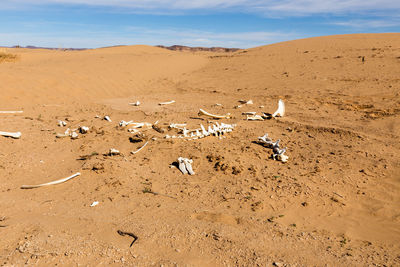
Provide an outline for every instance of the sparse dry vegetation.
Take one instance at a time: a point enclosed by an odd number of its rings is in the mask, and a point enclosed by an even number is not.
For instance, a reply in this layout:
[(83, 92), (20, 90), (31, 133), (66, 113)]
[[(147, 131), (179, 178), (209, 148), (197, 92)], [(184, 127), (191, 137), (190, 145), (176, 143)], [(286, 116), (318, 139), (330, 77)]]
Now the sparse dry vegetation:
[(5, 62), (9, 62), (14, 61), (18, 59), (18, 56), (17, 55), (4, 52), (1, 52), (0, 50), (0, 63)]

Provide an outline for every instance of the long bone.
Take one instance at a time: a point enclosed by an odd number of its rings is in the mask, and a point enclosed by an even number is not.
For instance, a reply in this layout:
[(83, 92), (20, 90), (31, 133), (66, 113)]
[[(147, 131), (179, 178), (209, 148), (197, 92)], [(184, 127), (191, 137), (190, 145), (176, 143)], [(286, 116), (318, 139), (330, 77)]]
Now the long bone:
[(246, 120), (255, 121), (263, 121), (265, 120), (261, 117), (263, 116), (257, 115), (247, 115), (247, 116)]
[(60, 184), (65, 182), (71, 179), (80, 175), (82, 174), (79, 172), (76, 173), (68, 177), (58, 180), (42, 184), (36, 185), (23, 185), (19, 188), (24, 189), (31, 189), (46, 186)]
[(11, 137), (15, 139), (19, 139), (21, 136), (22, 135), (21, 132), (6, 132), (0, 131), (0, 136)]
[(0, 114), (12, 114), (23, 113), (23, 111), (0, 111)]
[(231, 114), (229, 113), (228, 113), (225, 115), (216, 115), (209, 113), (202, 109), (199, 109), (199, 111), (198, 115), (203, 115), (217, 119), (229, 119)]
[(139, 149), (135, 151), (131, 151), (132, 154), (135, 154), (142, 150), (148, 143), (148, 141), (146, 141), (144, 145), (139, 148)]
[(175, 103), (175, 100), (170, 100), (172, 101), (164, 102), (160, 102), (159, 105), (167, 105)]
[(193, 170), (192, 165), (190, 165), (194, 162), (192, 161), (194, 160), (185, 158), (183, 160), (188, 173), (190, 174), (188, 175), (193, 175), (196, 173)]
[(138, 101), (131, 103), (128, 104), (134, 106), (139, 106), (141, 103)]
[(185, 165), (185, 159), (181, 157), (178, 158), (179, 170), (184, 174), (188, 174), (188, 172)]

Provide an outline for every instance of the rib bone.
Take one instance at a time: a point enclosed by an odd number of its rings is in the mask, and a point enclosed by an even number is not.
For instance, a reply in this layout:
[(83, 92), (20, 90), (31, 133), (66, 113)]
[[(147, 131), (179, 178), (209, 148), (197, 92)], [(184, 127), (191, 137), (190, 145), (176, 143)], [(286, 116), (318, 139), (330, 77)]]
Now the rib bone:
[(144, 145), (137, 150), (135, 151), (131, 151), (132, 154), (135, 154), (142, 150), (148, 143), (148, 141), (146, 141)]
[(230, 117), (230, 113), (228, 113), (225, 115), (216, 115), (209, 113), (202, 109), (199, 109), (199, 111), (198, 115), (203, 115), (217, 119), (225, 119), (223, 118), (229, 119)]
[(21, 189), (29, 189), (41, 187), (46, 186), (60, 184), (65, 182), (71, 179), (80, 175), (82, 174), (78, 172), (70, 176), (69, 177), (54, 181), (42, 184), (36, 185), (23, 185), (22, 184)]
[(0, 131), (0, 135), (3, 136), (7, 137), (11, 137), (15, 139), (19, 139), (21, 136), (21, 132), (4, 132)]

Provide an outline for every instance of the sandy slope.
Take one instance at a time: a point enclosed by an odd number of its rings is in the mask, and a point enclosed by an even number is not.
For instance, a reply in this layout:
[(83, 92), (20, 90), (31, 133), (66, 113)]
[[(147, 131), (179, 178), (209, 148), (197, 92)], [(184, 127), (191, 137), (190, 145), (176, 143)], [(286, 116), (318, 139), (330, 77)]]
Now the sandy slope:
[[(23, 109), (25, 113), (17, 115), (0, 115), (0, 131), (22, 131), (22, 139), (0, 138), (0, 217), (5, 216), (0, 225), (0, 265), (60, 265), (211, 266), (239, 266), (272, 265), (303, 266), (400, 265), (400, 143), (400, 34), (361, 34), (354, 35), (321, 37), (287, 42), (224, 54), (179, 52), (144, 46), (119, 47), (82, 51), (60, 51), (7, 49), (19, 55), (18, 61), (0, 63), (0, 110)], [(167, 128), (170, 122), (187, 123), (190, 129), (208, 122), (198, 118), (198, 107), (217, 114), (231, 113), (234, 118), (223, 122), (237, 123), (237, 128), (223, 139), (212, 137), (194, 141), (163, 139), (164, 134), (177, 134)], [(130, 132), (117, 126), (120, 120), (155, 122), (167, 132), (161, 134), (152, 129), (142, 130), (150, 144), (136, 155), (129, 154), (144, 143), (129, 143)], [(267, 131), (273, 139), (281, 139), (281, 144), (288, 147), (289, 162), (285, 164), (269, 159), (271, 151), (253, 142)], [(287, 104), (287, 115), (281, 119), (258, 122), (245, 121), (244, 111), (273, 112), (280, 97)], [(68, 119), (68, 127), (90, 126), (92, 131), (76, 140), (54, 137), (65, 130), (57, 126), (57, 119)], [(64, 177), (78, 171), (82, 172), (81, 176), (61, 185), (29, 190), (20, 189), (20, 185), (41, 183)], [(196, 176), (185, 176), (170, 165), (180, 156), (193, 158)], [(131, 238), (118, 235), (117, 229), (135, 233), (139, 238), (130, 249)], [(252, 99), (254, 103), (235, 110), (239, 99)], [(111, 157), (104, 155), (111, 148), (118, 148), (124, 155)], [(176, 99), (176, 104), (161, 107), (156, 103)], [(112, 123), (99, 119), (95, 115), (110, 115)], [(143, 103), (140, 107), (133, 107), (126, 104), (138, 100)], [(98, 153), (87, 160), (76, 160), (94, 152)], [(95, 207), (89, 207), (94, 200), (101, 203)], [(160, 195), (147, 193), (150, 189)]]

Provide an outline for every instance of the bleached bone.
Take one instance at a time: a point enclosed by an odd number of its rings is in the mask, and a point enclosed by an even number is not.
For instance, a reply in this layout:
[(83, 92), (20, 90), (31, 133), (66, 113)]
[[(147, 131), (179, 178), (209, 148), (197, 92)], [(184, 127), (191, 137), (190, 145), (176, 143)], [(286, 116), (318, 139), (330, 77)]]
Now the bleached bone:
[(63, 127), (65, 127), (67, 124), (65, 121), (59, 120), (58, 121), (58, 126)]
[(238, 101), (242, 104), (246, 104), (249, 105), (253, 104), (253, 101), (251, 100), (246, 101), (248, 100), (240, 100)]
[(70, 136), (71, 136), (71, 139), (77, 139), (79, 137), (77, 133), (76, 132), (72, 132)]
[(105, 117), (104, 115), (104, 120), (106, 120), (110, 122), (112, 122), (112, 121), (108, 115), (106, 115)]
[(109, 150), (108, 156), (109, 154), (109, 156), (120, 155), (120, 151), (116, 149), (112, 148)]
[(134, 106), (139, 106), (141, 103), (138, 101), (131, 103), (128, 104)]
[(121, 127), (125, 127), (132, 123), (133, 123), (133, 121), (129, 121), (127, 122), (123, 120), (122, 119), (119, 123), (120, 128)]
[(90, 206), (91, 207), (97, 206), (99, 203), (98, 201), (94, 201)]
[(185, 158), (180, 157), (178, 158), (179, 170), (184, 174), (188, 174), (188, 172), (185, 165)]
[(222, 104), (218, 103), (216, 103), (215, 106), (222, 106)]
[(89, 127), (83, 126), (82, 125), (79, 129), (79, 131), (81, 134), (85, 134), (89, 132)]
[(200, 127), (201, 125), (202, 135), (206, 136), (210, 135), (209, 134), (202, 124), (201, 123)]
[(246, 120), (257, 121), (263, 121), (265, 120), (261, 117), (263, 116), (258, 115), (254, 115), (250, 116), (248, 114)]
[(15, 139), (19, 139), (21, 136), (22, 135), (21, 132), (4, 132), (0, 131), (0, 136), (10, 137)]
[(289, 157), (287, 155), (281, 154), (283, 155), (277, 155), (277, 160), (284, 162), (287, 162)]
[(133, 128), (144, 128), (144, 127), (148, 128), (152, 127), (152, 124), (150, 123), (145, 122), (141, 123), (136, 123), (132, 122), (128, 124)]
[(272, 115), (272, 117), (283, 117), (285, 113), (285, 105), (283, 101), (283, 100), (280, 99), (278, 103), (278, 108)]
[(12, 114), (23, 113), (23, 111), (0, 111), (0, 114)]
[(183, 160), (187, 171), (189, 174), (190, 175), (194, 175), (195, 173), (192, 168), (192, 165), (190, 165), (194, 162), (192, 161), (194, 160), (185, 158)]
[(228, 113), (225, 115), (215, 115), (207, 112), (202, 109), (199, 109), (199, 111), (198, 115), (203, 115), (217, 119), (229, 119), (231, 114), (229, 113)]
[(264, 136), (260, 137), (258, 137), (258, 140), (260, 143), (267, 144), (267, 145), (272, 147), (273, 142), (272, 141), (268, 136), (268, 134), (267, 132)]
[(137, 150), (135, 151), (131, 151), (132, 154), (135, 154), (142, 150), (148, 143), (148, 141), (146, 141), (144, 145)]
[(238, 105), (233, 107), (236, 109), (243, 107), (241, 106), (243, 105)]
[(23, 185), (19, 188), (24, 189), (29, 189), (41, 187), (46, 186), (60, 184), (65, 182), (71, 179), (80, 175), (82, 174), (79, 172), (76, 173), (70, 176), (69, 177), (54, 181), (42, 184), (36, 185)]
[(170, 100), (172, 101), (164, 102), (160, 102), (159, 105), (167, 105), (175, 103), (175, 100)]
[(243, 112), (242, 115), (254, 115), (257, 113), (255, 112)]
[(128, 132), (133, 133), (138, 133), (139, 131), (139, 130), (135, 128), (132, 128), (128, 129)]
[(169, 128), (174, 128), (182, 130), (187, 124), (181, 124), (171, 123), (169, 126)]

